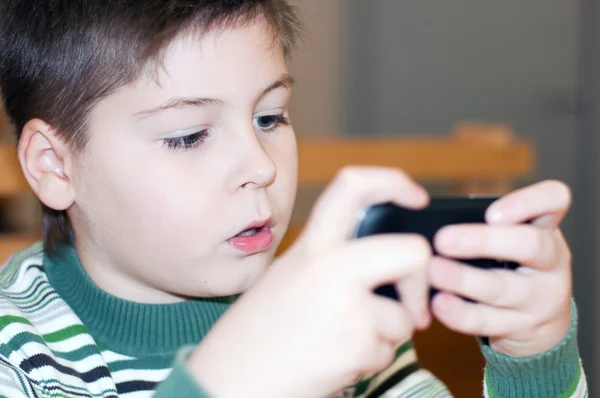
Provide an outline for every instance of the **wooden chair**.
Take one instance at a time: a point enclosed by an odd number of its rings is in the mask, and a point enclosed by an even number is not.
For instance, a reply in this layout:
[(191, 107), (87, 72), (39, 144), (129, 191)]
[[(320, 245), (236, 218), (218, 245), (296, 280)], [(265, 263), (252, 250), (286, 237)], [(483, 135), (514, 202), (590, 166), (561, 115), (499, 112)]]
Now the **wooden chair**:
[[(512, 189), (517, 180), (532, 176), (534, 169), (534, 152), (531, 143), (516, 138), (508, 126), (499, 124), (460, 123), (447, 137), (417, 138), (353, 139), (334, 139), (322, 141), (299, 141), (299, 188), (321, 186), (327, 184), (342, 166), (359, 164), (388, 166), (401, 168), (421, 183), (441, 182), (450, 183), (453, 194), (502, 194)], [(429, 329), (415, 336), (415, 343), (421, 363), (447, 384), (455, 397), (481, 397), (484, 361), (474, 337), (454, 333), (435, 321)], [(278, 255), (292, 244), (304, 226), (300, 223), (291, 225), (279, 249)]]
[[(298, 176), (299, 189), (306, 188), (323, 187), (333, 179), (338, 170), (347, 165), (374, 165), (401, 168), (413, 178), (423, 183), (451, 183), (453, 193), (460, 194), (476, 193), (501, 194), (508, 192), (514, 185), (516, 180), (532, 176), (534, 169), (534, 152), (532, 144), (525, 140), (517, 139), (508, 126), (495, 124), (471, 123), (460, 123), (448, 136), (438, 137), (358, 139), (298, 140), (299, 169)], [(291, 224), (280, 248), (280, 252), (290, 245), (302, 229), (302, 224)]]
[[(31, 192), (29, 187), (23, 176), (21, 168), (16, 155), (14, 147), (7, 144), (0, 144), (0, 199), (10, 198), (23, 196)], [(41, 238), (37, 235), (5, 233), (0, 233), (0, 264), (4, 262), (11, 254), (32, 244)]]

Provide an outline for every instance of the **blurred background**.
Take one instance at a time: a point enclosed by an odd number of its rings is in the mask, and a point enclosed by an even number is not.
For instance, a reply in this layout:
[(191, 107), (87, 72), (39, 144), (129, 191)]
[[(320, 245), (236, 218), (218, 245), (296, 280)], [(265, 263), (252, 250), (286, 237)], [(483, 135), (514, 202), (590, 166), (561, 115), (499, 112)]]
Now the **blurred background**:
[[(315, 143), (326, 141), (337, 143), (355, 140), (402, 144), (423, 137), (445, 139), (454, 136), (461, 123), (472, 122), (493, 126), (481, 133), (493, 135), (499, 129), (510, 130), (512, 140), (530, 143), (534, 164), (525, 174), (510, 181), (512, 188), (547, 178), (559, 179), (571, 185), (574, 196), (573, 207), (562, 228), (573, 252), (574, 286), (580, 317), (580, 348), (593, 396), (600, 391), (600, 378), (593, 377), (599, 370), (600, 348), (596, 339), (600, 318), (596, 289), (600, 281), (598, 266), (600, 160), (600, 2), (596, 0), (506, 0), (498, 2), (475, 0), (292, 0), (300, 8), (308, 33), (293, 55), (290, 68), (297, 81), (291, 113), (299, 141)], [(417, 347), (424, 364), (442, 377), (458, 397), (480, 396), (482, 363), (474, 339), (449, 333), (438, 325), (434, 331), (417, 337)], [(3, 199), (0, 227), (9, 232), (37, 231), (39, 214), (35, 200), (28, 195), (21, 195), (16, 199)], [(318, 183), (300, 186), (294, 220), (300, 226), (321, 188)], [(423, 181), (433, 192), (445, 193), (457, 186), (442, 178)], [(6, 126), (0, 133), (0, 141), (12, 145)], [(309, 152), (299, 167), (319, 167), (319, 163), (311, 164)], [(436, 163), (437, 158), (422, 158), (422, 164)], [(471, 166), (475, 173), (480, 165), (474, 157)]]
[[(579, 342), (593, 397), (600, 391), (599, 345), (597, 340), (599, 316), (597, 289), (599, 282), (598, 263), (599, 221), (598, 207), (600, 131), (600, 2), (595, 0), (566, 1), (560, 0), (509, 0), (499, 1), (461, 0), (297, 0), (308, 28), (308, 36), (293, 58), (292, 69), (298, 83), (294, 94), (293, 119), (299, 138), (335, 136), (370, 138), (447, 134), (456, 124), (466, 120), (509, 124), (517, 136), (532, 141), (535, 149), (535, 167), (530, 177), (516, 182), (517, 186), (547, 178), (561, 179), (571, 186), (574, 196), (573, 208), (562, 227), (573, 252), (574, 287), (580, 315)], [(302, 205), (312, 193), (300, 190), (298, 210), (304, 210)]]

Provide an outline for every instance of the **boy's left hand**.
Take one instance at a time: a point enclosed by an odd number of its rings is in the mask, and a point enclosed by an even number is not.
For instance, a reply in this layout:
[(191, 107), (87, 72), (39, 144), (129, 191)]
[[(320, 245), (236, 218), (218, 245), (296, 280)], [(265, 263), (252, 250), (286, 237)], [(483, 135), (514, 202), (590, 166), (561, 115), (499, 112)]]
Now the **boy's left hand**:
[[(441, 257), (434, 258), (431, 264), (429, 274), (431, 285), (445, 292), (436, 294), (432, 302), (432, 313), (446, 326), (458, 332), (489, 337), (490, 346), (496, 351), (512, 357), (525, 357), (545, 352), (559, 343), (567, 333), (571, 322), (571, 256), (570, 251), (558, 227), (570, 205), (571, 199), (570, 189), (562, 183), (554, 181), (545, 181), (516, 191), (503, 197), (490, 206), (486, 214), (487, 225), (466, 225), (446, 227), (438, 233), (435, 239), (435, 247)], [(515, 271), (501, 269), (481, 270), (447, 258), (461, 259), (476, 258), (502, 259), (519, 263), (521, 267)], [(477, 303), (467, 302), (458, 296), (470, 298)], [(521, 224), (527, 221), (531, 224)]]

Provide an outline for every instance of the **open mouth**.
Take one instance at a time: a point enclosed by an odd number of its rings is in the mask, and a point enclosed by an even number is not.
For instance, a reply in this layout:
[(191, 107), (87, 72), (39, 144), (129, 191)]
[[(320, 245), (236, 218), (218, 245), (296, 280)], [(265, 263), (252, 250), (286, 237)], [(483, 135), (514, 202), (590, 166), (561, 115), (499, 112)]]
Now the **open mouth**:
[(272, 222), (270, 218), (269, 220), (261, 221), (253, 223), (249, 225), (242, 231), (234, 237), (251, 237), (256, 235), (266, 230), (270, 230), (272, 227)]
[(249, 237), (257, 235), (259, 233), (267, 227), (265, 226), (261, 226), (263, 227), (254, 227), (243, 231), (237, 235), (235, 236), (238, 237)]
[(273, 232), (271, 231), (272, 223), (269, 219), (268, 221), (258, 222), (248, 226), (248, 227), (227, 241), (236, 249), (249, 254), (260, 252), (267, 250), (270, 248), (273, 242), (274, 238)]

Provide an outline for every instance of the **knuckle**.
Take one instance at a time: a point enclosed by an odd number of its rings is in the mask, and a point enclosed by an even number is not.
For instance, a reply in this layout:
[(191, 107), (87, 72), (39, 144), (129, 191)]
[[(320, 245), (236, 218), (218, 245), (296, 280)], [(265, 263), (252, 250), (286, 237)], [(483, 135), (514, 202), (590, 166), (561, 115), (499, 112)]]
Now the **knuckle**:
[(545, 255), (545, 251), (547, 248), (547, 235), (540, 229), (533, 227), (526, 227), (523, 232), (523, 242), (528, 243), (528, 249), (526, 253), (526, 261), (534, 261), (541, 256)]
[(420, 263), (429, 261), (432, 255), (432, 250), (431, 246), (428, 241), (423, 235), (412, 234), (405, 237), (407, 245), (413, 253), (416, 262)]
[(471, 331), (471, 333), (476, 333), (487, 334), (489, 324), (488, 319), (488, 318), (478, 311), (474, 311), (473, 317), (476, 319), (473, 323), (474, 328)]
[(397, 178), (403, 180), (411, 180), (410, 176), (408, 174), (405, 170), (398, 168), (389, 168), (391, 169), (387, 169)]
[(356, 166), (344, 166), (336, 173), (335, 181), (341, 185), (346, 187), (355, 185), (360, 173), (360, 169)]
[(479, 283), (475, 284), (475, 287), (482, 292), (482, 295), (486, 297), (486, 302), (498, 305), (506, 305), (515, 301), (514, 297), (516, 294), (513, 289), (506, 290), (502, 288), (508, 284), (504, 283), (505, 278), (505, 274), (492, 270), (491, 275), (497, 282), (489, 284)]
[(334, 186), (342, 192), (346, 198), (348, 198), (352, 201), (357, 201), (360, 203), (364, 202), (365, 198), (369, 192), (365, 192), (364, 185), (365, 178), (364, 169), (357, 166), (345, 166), (339, 170), (334, 180)]
[(550, 196), (554, 198), (565, 207), (569, 206), (572, 200), (572, 193), (570, 187), (565, 183), (561, 181), (557, 180), (548, 180), (547, 185), (550, 192)]
[[(455, 268), (455, 273), (454, 277), (456, 281), (457, 285), (459, 291), (465, 294), (477, 294), (481, 290), (482, 286), (488, 287), (490, 286), (484, 285), (483, 281), (479, 280), (481, 278), (474, 277), (471, 273), (472, 270), (461, 264), (457, 264), (454, 268)], [(491, 289), (486, 289), (486, 293), (489, 293)], [(489, 297), (488, 300), (492, 300)]]

